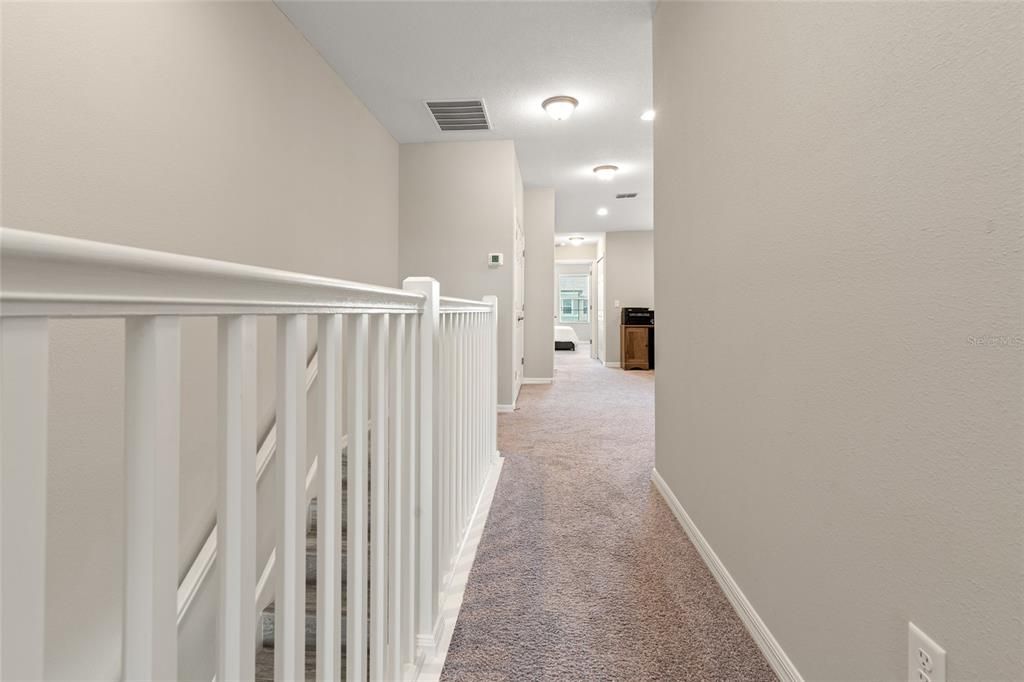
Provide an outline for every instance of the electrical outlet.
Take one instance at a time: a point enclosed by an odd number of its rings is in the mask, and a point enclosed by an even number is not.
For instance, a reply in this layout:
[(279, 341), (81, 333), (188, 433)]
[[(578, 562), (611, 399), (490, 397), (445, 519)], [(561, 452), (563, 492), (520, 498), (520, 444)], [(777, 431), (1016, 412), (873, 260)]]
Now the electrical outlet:
[(908, 682), (946, 682), (946, 651), (911, 622), (909, 626), (908, 647)]

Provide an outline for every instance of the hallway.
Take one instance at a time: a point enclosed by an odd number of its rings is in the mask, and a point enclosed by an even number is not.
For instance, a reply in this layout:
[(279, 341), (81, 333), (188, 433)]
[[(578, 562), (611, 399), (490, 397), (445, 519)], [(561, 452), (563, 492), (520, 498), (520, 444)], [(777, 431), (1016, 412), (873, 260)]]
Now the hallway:
[(523, 386), (516, 412), (500, 416), (498, 441), (505, 463), (469, 582), (442, 678), (446, 680), (590, 679), (651, 680), (723, 679), (768, 680), (775, 677), (699, 556), (650, 481), (654, 458), (654, 373), (607, 369), (589, 358), (586, 345), (575, 353), (557, 353), (554, 384)]

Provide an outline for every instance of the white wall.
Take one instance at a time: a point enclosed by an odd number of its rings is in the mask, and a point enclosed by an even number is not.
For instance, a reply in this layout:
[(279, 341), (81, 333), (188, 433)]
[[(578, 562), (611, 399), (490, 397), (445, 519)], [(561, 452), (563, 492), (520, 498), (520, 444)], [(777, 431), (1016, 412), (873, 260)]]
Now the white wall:
[(526, 245), (525, 282), (525, 333), (526, 339), (524, 376), (528, 378), (551, 378), (553, 374), (553, 322), (555, 314), (554, 297), (554, 245), (555, 191), (549, 188), (526, 189), (524, 196), (524, 225)]
[[(563, 274), (591, 274), (593, 264), (583, 263), (571, 263), (559, 262), (555, 264), (553, 280), (554, 288), (552, 299), (554, 305), (555, 319), (558, 320), (559, 304), (559, 277)], [(576, 323), (557, 321), (557, 324), (573, 328), (581, 342), (590, 343), (592, 336), (592, 322)], [(591, 300), (591, 313), (593, 316), (595, 302)]]
[[(486, 295), (496, 295), (499, 300), (499, 404), (511, 404), (513, 400), (513, 244), (517, 197), (515, 152), (511, 141), (405, 144), (400, 147), (400, 276), (431, 275), (440, 281), (442, 295), (479, 299)], [(504, 253), (504, 266), (493, 268), (488, 266), (487, 255), (492, 252)]]
[(654, 264), (653, 231), (611, 231), (605, 234), (606, 282), (606, 362), (620, 363), (620, 349), (621, 307), (654, 307)]
[[(2, 225), (391, 285), (398, 284), (398, 145), (272, 3), (91, 2), (87, 3), (3, 3)], [(53, 679), (114, 679), (120, 668), (123, 501), (123, 324), (107, 320), (52, 324), (48, 482), (47, 677)], [(211, 320), (184, 324), (180, 538), (180, 572), (187, 568), (214, 521), (216, 476), (216, 326)], [(262, 427), (273, 417), (273, 322), (261, 322), (259, 394)], [(203, 655), (182, 662), (183, 679), (203, 668)], [(213, 656), (212, 635), (198, 652)], [(272, 536), (273, 527), (260, 524), (261, 538)]]
[(657, 468), (805, 679), (907, 679), (907, 621), (912, 620), (948, 650), (948, 679), (1020, 679), (1024, 668), (1024, 357), (1021, 353), (1024, 220), (1024, 5), (1014, 3), (682, 3), (660, 2), (655, 21), (655, 232), (658, 303)]

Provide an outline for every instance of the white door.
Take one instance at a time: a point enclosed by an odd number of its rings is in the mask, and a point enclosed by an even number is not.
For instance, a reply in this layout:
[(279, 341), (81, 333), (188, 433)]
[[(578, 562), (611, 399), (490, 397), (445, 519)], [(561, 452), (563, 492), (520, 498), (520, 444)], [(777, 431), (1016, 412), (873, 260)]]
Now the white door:
[(525, 272), (525, 238), (518, 215), (515, 220), (514, 271), (514, 294), (513, 298), (514, 334), (514, 396), (517, 397), (522, 383), (524, 366), (524, 321), (525, 317), (524, 304)]
[(597, 289), (596, 262), (591, 264), (588, 270), (589, 278), (589, 293), (588, 291), (589, 319), (591, 328), (590, 333), (590, 354), (592, 359), (598, 359), (597, 336), (597, 299), (598, 301)]
[(592, 344), (596, 347), (596, 357), (603, 362), (607, 362), (605, 344), (605, 332), (606, 328), (605, 311), (605, 263), (604, 256), (596, 262), (597, 280), (596, 286), (597, 292), (596, 318), (597, 322), (596, 327), (596, 343)]

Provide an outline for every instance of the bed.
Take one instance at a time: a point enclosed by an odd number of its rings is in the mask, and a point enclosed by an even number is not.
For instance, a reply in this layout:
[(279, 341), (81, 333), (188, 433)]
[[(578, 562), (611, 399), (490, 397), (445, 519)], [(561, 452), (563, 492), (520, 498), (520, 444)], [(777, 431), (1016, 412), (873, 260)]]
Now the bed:
[(561, 350), (574, 351), (579, 343), (579, 339), (573, 328), (569, 326), (559, 325), (555, 325), (554, 330), (555, 346), (555, 350)]

